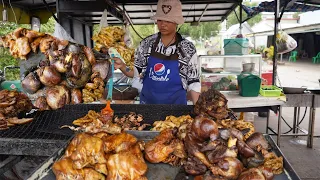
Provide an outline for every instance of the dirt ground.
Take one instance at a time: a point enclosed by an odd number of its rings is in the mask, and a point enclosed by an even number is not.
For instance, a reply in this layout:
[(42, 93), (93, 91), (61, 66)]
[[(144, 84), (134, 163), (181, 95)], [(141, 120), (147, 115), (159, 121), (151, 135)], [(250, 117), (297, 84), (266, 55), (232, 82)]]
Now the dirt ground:
[[(278, 65), (278, 75), (280, 82), (281, 86), (286, 87), (299, 87), (303, 86), (312, 87), (318, 87), (320, 88), (319, 82), (320, 76), (320, 64), (313, 64), (311, 60), (305, 60), (301, 61), (297, 60), (297, 62), (293, 62), (283, 61), (286, 63), (283, 65)], [(272, 67), (272, 65), (268, 65), (268, 68)]]

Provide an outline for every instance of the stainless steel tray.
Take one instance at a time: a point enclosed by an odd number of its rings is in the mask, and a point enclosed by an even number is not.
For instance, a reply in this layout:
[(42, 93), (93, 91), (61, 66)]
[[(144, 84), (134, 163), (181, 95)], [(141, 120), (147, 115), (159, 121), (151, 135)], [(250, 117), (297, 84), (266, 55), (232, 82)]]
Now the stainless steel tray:
[[(182, 168), (178, 167), (174, 167), (167, 164), (155, 164), (147, 163), (148, 167), (147, 178), (151, 180), (182, 180), (186, 179), (190, 180), (194, 178), (191, 176), (187, 176), (184, 172)], [(55, 176), (52, 171), (51, 168), (54, 162), (58, 160), (64, 153), (66, 147), (73, 137), (65, 144), (65, 146), (55, 153), (42, 164), (37, 170), (32, 173), (28, 179), (33, 180), (55, 180)], [(292, 167), (284, 155), (278, 147), (273, 140), (270, 135), (263, 135), (269, 143), (276, 155), (283, 157), (284, 168), (284, 172), (280, 175), (276, 175), (274, 179), (277, 180), (301, 180), (297, 174)], [(153, 131), (127, 131), (128, 133), (133, 135), (139, 139), (139, 140), (148, 141), (152, 139), (159, 134), (159, 132)]]

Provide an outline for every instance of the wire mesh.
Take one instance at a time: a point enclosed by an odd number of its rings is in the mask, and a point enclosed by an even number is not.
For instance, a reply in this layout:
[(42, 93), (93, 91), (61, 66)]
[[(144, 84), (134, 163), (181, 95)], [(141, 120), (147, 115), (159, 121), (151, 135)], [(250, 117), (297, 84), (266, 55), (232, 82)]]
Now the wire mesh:
[[(7, 130), (0, 131), (0, 138), (8, 138), (31, 139), (40, 139), (47, 140), (45, 139), (56, 140), (66, 140), (73, 135), (73, 131), (67, 128), (59, 128), (64, 125), (72, 125), (72, 122), (77, 119), (86, 115), (89, 110), (99, 111), (106, 106), (103, 104), (80, 104), (78, 105), (67, 105), (60, 109), (56, 110), (48, 111), (36, 112), (31, 115), (34, 119), (31, 123), (11, 127)], [(171, 115), (178, 116), (190, 114), (193, 110), (193, 106), (179, 105), (134, 105), (121, 104), (117, 105), (112, 105), (112, 109), (114, 110), (116, 116), (122, 116), (131, 112), (143, 115), (144, 119), (143, 123), (153, 124), (154, 121), (160, 120), (164, 120), (166, 116)]]

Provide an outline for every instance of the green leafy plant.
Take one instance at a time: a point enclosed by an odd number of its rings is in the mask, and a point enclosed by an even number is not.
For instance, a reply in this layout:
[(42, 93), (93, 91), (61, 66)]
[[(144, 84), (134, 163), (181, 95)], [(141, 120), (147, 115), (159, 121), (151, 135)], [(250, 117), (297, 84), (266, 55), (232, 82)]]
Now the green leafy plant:
[[(9, 49), (1, 48), (0, 49), (0, 69), (3, 73), (6, 66), (17, 66), (19, 65), (19, 61), (11, 56), (8, 50)], [(9, 69), (11, 70), (7, 70), (6, 75), (6, 80), (16, 80), (20, 79), (20, 73), (19, 69)]]

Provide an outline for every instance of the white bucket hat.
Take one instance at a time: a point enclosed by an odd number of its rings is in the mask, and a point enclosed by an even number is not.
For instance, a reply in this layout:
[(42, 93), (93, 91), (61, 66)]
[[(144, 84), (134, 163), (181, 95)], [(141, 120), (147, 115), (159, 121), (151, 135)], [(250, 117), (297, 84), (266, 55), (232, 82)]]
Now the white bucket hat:
[(172, 22), (178, 24), (182, 24), (184, 23), (184, 19), (182, 13), (182, 5), (180, 1), (181, 0), (159, 0), (157, 6), (157, 10), (155, 15), (150, 18), (153, 20), (160, 20)]

